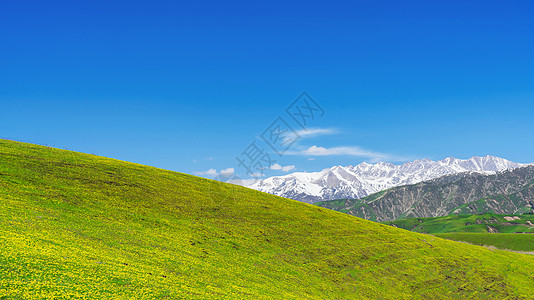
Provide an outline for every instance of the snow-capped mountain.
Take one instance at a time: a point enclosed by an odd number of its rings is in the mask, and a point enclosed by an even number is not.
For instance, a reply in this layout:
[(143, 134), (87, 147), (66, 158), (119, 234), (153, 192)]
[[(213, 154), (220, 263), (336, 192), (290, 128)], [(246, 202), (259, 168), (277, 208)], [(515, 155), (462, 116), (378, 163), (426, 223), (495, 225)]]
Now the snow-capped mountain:
[(434, 161), (426, 159), (409, 162), (399, 165), (381, 162), (374, 164), (363, 163), (356, 166), (337, 166), (313, 173), (297, 172), (288, 175), (271, 177), (257, 182), (249, 186), (254, 189), (288, 198), (310, 203), (326, 200), (341, 199), (357, 199), (387, 189), (398, 186), (418, 183), (444, 176), (466, 172), (475, 172), (489, 175), (497, 172), (517, 168), (525, 165), (512, 162), (505, 159), (487, 155), (483, 157), (475, 157), (465, 160), (458, 159), (451, 157), (438, 161)]

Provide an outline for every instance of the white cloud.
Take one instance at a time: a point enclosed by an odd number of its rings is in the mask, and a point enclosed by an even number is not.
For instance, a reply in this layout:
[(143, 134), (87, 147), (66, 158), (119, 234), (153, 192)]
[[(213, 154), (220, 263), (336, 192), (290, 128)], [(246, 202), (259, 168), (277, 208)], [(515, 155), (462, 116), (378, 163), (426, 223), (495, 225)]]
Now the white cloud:
[(213, 168), (210, 169), (206, 171), (196, 172), (195, 173), (195, 174), (204, 176), (208, 175), (209, 176), (216, 176), (220, 175), (226, 177), (230, 177), (234, 174), (235, 170), (234, 168), (229, 168), (221, 170), (220, 172)]
[(341, 147), (337, 147), (327, 148), (314, 145), (304, 150), (300, 151), (286, 152), (286, 154), (291, 155), (323, 156), (339, 156), (343, 155), (348, 156), (355, 156), (368, 158), (371, 162), (386, 161), (403, 161), (407, 160), (407, 158), (396, 156), (394, 155), (367, 150), (357, 146)]
[(294, 165), (282, 166), (276, 163), (270, 166), (271, 171), (272, 170), (280, 170), (284, 172), (288, 172), (294, 169), (295, 169), (295, 167)]
[(206, 171), (199, 172), (195, 172), (195, 174), (200, 175), (204, 175), (215, 176), (219, 174), (216, 169), (212, 169), (214, 168), (210, 169)]
[(281, 170), (282, 168), (282, 166), (276, 163), (270, 166), (271, 171), (272, 170)]
[(234, 168), (226, 168), (228, 169), (224, 169), (220, 171), (220, 174), (224, 176), (230, 176), (234, 174), (235, 170)]
[(206, 160), (211, 161), (215, 159), (212, 157), (207, 157)]
[(282, 167), (282, 171), (287, 172), (291, 171), (291, 170), (295, 169), (295, 166), (293, 165), (290, 165)]

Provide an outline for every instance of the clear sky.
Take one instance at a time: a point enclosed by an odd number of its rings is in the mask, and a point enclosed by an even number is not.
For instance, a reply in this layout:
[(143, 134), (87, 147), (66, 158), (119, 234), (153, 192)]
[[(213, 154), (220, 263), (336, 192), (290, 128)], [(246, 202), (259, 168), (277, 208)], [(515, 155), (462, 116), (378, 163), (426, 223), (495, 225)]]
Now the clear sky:
[[(263, 174), (275, 175), (296, 171), (315, 171), (335, 165), (346, 165), (383, 160), (397, 163), (418, 158), (441, 159), (450, 156), (465, 158), (490, 154), (521, 162), (534, 162), (534, 1), (527, 1), (261, 1), (9, 1), (0, 4), (0, 137), (76, 150), (193, 174), (213, 174), (232, 167), (243, 178), (248, 177), (235, 159), (254, 141), (279, 164)], [(261, 139), (263, 133), (280, 116), (301, 137), (281, 156), (275, 153)], [(304, 130), (284, 111), (305, 90), (324, 111), (322, 116), (316, 115)]]

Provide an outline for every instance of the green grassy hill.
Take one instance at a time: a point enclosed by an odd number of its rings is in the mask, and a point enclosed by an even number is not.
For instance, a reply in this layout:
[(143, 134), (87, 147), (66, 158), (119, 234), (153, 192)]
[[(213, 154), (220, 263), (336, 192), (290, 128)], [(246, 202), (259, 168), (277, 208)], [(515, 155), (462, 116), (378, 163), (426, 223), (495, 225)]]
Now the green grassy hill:
[[(534, 251), (534, 215), (529, 214), (521, 215), (508, 215), (484, 214), (482, 215), (451, 215), (443, 217), (425, 218), (414, 218), (383, 222), (384, 224), (412, 231), (430, 234), (439, 237), (457, 241), (461, 241), (483, 246), (492, 246), (501, 249), (530, 252)], [(533, 233), (531, 234), (517, 234), (519, 233)]]
[(477, 245), (486, 246), (492, 246), (501, 249), (506, 249), (514, 251), (534, 252), (534, 234), (523, 234), (503, 233), (499, 234), (483, 233), (464, 233), (443, 233), (435, 234), (435, 236), (452, 240), (462, 241)]
[(523, 215), (510, 215), (484, 214), (482, 215), (451, 215), (442, 217), (422, 218), (415, 218), (403, 219), (392, 221), (383, 222), (383, 224), (390, 225), (400, 228), (417, 232), (426, 233), (456, 233), (461, 232), (484, 233), (518, 233), (516, 232), (534, 233), (534, 215), (527, 214)]
[(210, 298), (287, 299), (357, 299), (366, 298), (399, 299), (430, 298), (531, 299), (534, 295), (534, 256), (496, 250), (446, 240), (375, 223), (337, 212), (240, 187), (164, 170), (91, 155), (4, 140), (0, 140), (0, 299), (71, 299), (76, 297), (94, 299)]

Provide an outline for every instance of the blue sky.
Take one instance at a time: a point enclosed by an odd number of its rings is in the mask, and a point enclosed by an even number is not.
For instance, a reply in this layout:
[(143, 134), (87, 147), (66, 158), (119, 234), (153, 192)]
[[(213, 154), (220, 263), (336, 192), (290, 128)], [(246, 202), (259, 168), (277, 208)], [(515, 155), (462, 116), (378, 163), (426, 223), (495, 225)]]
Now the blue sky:
[[(240, 177), (248, 177), (235, 159), (255, 140), (267, 151), (261, 135), (278, 117), (287, 118), (286, 108), (305, 90), (325, 112), (309, 124), (307, 133), (289, 118), (288, 122), (301, 136), (282, 156), (270, 152), (278, 166), (263, 173), (273, 175), (296, 171), (316, 171), (334, 165), (345, 165), (384, 160), (397, 163), (418, 158), (442, 159), (449, 156), (461, 158), (491, 154), (519, 162), (534, 162), (534, 146), (534, 2), (530, 1), (394, 1), (254, 2), (100, 1), (3, 1), (0, 10), (0, 137), (76, 150), (193, 174), (213, 170), (233, 169)], [(209, 178), (214, 171), (201, 174)]]

